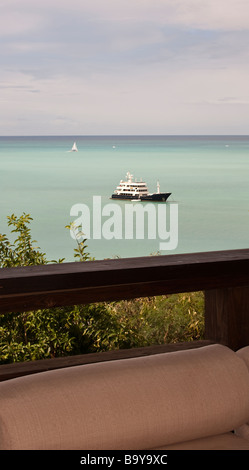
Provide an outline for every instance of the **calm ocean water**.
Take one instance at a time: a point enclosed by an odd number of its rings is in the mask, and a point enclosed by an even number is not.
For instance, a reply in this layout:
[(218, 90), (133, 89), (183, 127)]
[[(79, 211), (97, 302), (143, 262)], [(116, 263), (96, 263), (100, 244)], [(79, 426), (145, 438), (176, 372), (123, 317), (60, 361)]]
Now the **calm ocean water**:
[[(67, 261), (73, 261), (73, 251), (76, 245), (65, 226), (76, 218), (69, 215), (71, 207), (78, 202), (92, 208), (93, 196), (102, 196), (102, 206), (111, 202), (109, 198), (119, 181), (125, 178), (126, 172), (130, 171), (134, 176), (147, 182), (150, 191), (156, 191), (156, 183), (159, 178), (161, 191), (168, 191), (172, 193), (167, 205), (177, 201), (179, 210), (179, 241), (176, 249), (161, 254), (167, 254), (242, 248), (249, 248), (249, 137), (235, 136), (215, 137), (148, 137), (111, 137), (0, 137), (0, 233), (9, 234), (6, 217), (14, 213), (18, 216), (25, 212), (33, 216), (32, 235), (50, 260), (65, 257)], [(124, 240), (108, 240), (101, 238), (100, 240), (88, 239), (88, 252), (97, 259), (118, 256), (123, 257), (146, 256), (159, 250), (159, 240)], [(79, 152), (75, 153), (68, 152), (72, 146), (76, 140)], [(124, 202), (114, 202), (123, 208)]]

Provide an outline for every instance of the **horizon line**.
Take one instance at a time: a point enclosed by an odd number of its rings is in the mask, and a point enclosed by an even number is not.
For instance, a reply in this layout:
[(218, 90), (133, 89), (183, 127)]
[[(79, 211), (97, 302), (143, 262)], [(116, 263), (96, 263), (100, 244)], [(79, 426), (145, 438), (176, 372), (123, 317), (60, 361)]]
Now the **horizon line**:
[(14, 134), (12, 135), (0, 135), (0, 138), (10, 138), (15, 137), (19, 138), (36, 137), (64, 137), (68, 138), (101, 137), (249, 137), (249, 134), (28, 134), (23, 135), (21, 134)]

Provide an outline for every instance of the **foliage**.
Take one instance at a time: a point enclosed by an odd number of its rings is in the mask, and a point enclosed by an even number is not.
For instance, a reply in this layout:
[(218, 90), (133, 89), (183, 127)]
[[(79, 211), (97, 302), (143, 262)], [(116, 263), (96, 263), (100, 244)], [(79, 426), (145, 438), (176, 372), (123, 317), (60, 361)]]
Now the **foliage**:
[(204, 333), (204, 319), (203, 315), (204, 303), (204, 297), (202, 292), (194, 292), (194, 293), (167, 295), (145, 298), (141, 298), (130, 301), (121, 301), (108, 306), (128, 335), (129, 347), (145, 346), (153, 344), (158, 344), (171, 343), (183, 341), (190, 341), (202, 338)]
[[(121, 348), (139, 347), (148, 345), (182, 341), (189, 341), (202, 338), (204, 328), (203, 319), (203, 296), (201, 292), (154, 297), (107, 303), (100, 303), (16, 313), (0, 314), (0, 363), (5, 363), (48, 358), (68, 355), (102, 351)], [(39, 247), (34, 246), (35, 241), (31, 237), (30, 224), (32, 220), (29, 214), (24, 214), (17, 218), (14, 214), (8, 218), (8, 224), (17, 237), (12, 244), (5, 234), (0, 234), (0, 267), (25, 266), (37, 264), (47, 264), (46, 255), (40, 251)], [(87, 261), (92, 259), (87, 251), (86, 240), (81, 232), (77, 232), (77, 247), (73, 256), (79, 261)], [(72, 225), (68, 225), (69, 230), (76, 230)], [(61, 260), (52, 262), (64, 262)]]
[(34, 248), (35, 241), (31, 239), (31, 231), (29, 227), (29, 224), (32, 219), (29, 214), (23, 214), (19, 219), (13, 214), (7, 217), (8, 219), (8, 226), (13, 226), (12, 233), (16, 233), (19, 234), (12, 245), (5, 234), (0, 234), (0, 267), (4, 267), (23, 266), (41, 264), (46, 264), (45, 254), (41, 253), (38, 248)]
[(74, 257), (78, 259), (78, 261), (85, 261), (92, 260), (95, 258), (90, 257), (90, 255), (86, 250), (87, 246), (86, 243), (87, 239), (85, 237), (84, 239), (84, 234), (79, 228), (81, 227), (77, 226), (76, 226), (74, 222), (73, 222), (68, 225), (67, 224), (65, 228), (69, 229), (72, 232), (77, 244), (77, 248), (75, 249), (74, 250)]

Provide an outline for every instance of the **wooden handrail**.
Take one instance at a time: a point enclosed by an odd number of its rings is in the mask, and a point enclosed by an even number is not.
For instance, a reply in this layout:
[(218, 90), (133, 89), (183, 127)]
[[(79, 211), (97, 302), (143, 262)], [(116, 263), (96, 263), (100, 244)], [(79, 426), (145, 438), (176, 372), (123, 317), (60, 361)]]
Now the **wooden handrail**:
[(249, 287), (249, 249), (235, 250), (175, 255), (153, 256), (138, 258), (112, 259), (97, 261), (79, 262), (22, 267), (0, 269), (0, 313), (22, 311), (103, 301), (108, 301), (182, 292), (204, 290), (244, 287)]
[(249, 344), (249, 249), (136, 258), (54, 264), (0, 269), (0, 313), (6, 313), (56, 307), (102, 301), (108, 301), (182, 292), (205, 290), (205, 341), (179, 344), (154, 346), (130, 350), (114, 351), (69, 357), (0, 365), (0, 381), (16, 377), (61, 367), (69, 367), (81, 364), (152, 354), (192, 347), (198, 347), (215, 342), (224, 344), (235, 350)]

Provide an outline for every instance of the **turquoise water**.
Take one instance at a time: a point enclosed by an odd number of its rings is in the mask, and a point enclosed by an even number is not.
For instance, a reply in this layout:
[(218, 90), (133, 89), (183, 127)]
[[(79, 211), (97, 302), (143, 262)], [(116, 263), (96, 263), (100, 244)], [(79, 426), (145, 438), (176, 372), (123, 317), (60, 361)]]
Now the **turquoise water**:
[[(102, 206), (111, 202), (109, 198), (118, 183), (129, 171), (138, 178), (142, 177), (147, 183), (150, 191), (156, 191), (156, 181), (160, 180), (161, 191), (168, 191), (172, 193), (167, 205), (177, 201), (179, 210), (179, 241), (176, 249), (162, 253), (178, 253), (243, 248), (249, 248), (249, 137), (232, 136), (218, 137), (156, 137), (72, 137), (0, 137), (0, 233), (9, 233), (6, 216), (14, 213), (20, 216), (24, 211), (33, 217), (32, 236), (50, 260), (65, 257), (67, 262), (73, 260), (73, 251), (76, 245), (65, 225), (73, 221), (75, 217), (70, 216), (70, 208), (77, 203), (85, 204), (91, 209), (93, 196), (102, 196)], [(109, 241), (102, 237), (100, 240), (88, 239), (88, 251), (97, 259), (116, 256), (126, 257), (146, 256), (159, 250), (159, 240), (114, 239)], [(67, 152), (76, 140), (79, 151), (75, 153)], [(125, 202), (115, 202), (123, 209)]]

